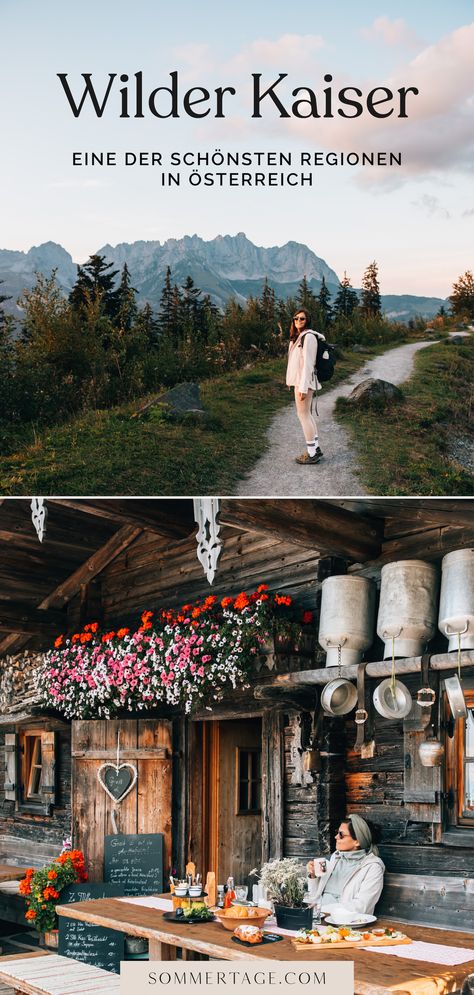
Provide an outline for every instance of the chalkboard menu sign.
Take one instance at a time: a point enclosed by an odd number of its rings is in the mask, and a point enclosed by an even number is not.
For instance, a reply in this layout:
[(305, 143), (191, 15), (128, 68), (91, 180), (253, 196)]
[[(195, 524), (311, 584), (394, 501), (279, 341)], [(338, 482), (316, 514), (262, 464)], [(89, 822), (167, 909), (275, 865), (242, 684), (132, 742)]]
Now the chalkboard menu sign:
[(60, 905), (103, 898), (124, 896), (124, 892), (119, 885), (107, 882), (91, 882), (87, 881), (83, 883), (68, 885), (61, 890), (60, 897)]
[(129, 835), (110, 835), (105, 837), (105, 869), (104, 876), (106, 881), (120, 886), (121, 892), (124, 896), (155, 894), (163, 891), (163, 834), (131, 834)]
[(118, 974), (120, 973), (120, 961), (124, 959), (124, 933), (90, 924), (79, 920), (69, 919), (59, 915), (59, 954), (103, 969)]

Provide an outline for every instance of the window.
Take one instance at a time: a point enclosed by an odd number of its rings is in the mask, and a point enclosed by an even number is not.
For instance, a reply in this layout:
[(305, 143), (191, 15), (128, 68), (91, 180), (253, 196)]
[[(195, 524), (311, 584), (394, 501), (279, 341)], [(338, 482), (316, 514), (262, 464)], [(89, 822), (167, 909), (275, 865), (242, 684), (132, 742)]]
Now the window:
[(256, 814), (260, 813), (261, 807), (261, 749), (245, 749), (237, 748), (237, 815)]
[(459, 722), (458, 744), (459, 808), (459, 824), (474, 827), (474, 690), (464, 692), (468, 709), (468, 717), (463, 722)]
[(15, 807), (20, 811), (43, 814), (51, 814), (51, 807), (55, 802), (55, 732), (39, 728), (20, 728), (18, 733), (5, 733), (5, 778), (4, 787), (6, 801), (15, 801)]
[(467, 718), (453, 721), (447, 701), (445, 705), (446, 757), (446, 771), (445, 796), (448, 827), (463, 830), (474, 829), (474, 684), (472, 680), (463, 681), (463, 690), (468, 712)]

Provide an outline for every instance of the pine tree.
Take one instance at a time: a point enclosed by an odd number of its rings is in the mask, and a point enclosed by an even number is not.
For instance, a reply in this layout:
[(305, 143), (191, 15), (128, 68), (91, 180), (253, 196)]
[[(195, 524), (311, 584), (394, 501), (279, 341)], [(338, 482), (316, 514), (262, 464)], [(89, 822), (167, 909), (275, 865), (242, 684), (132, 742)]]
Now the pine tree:
[(137, 314), (134, 326), (138, 333), (143, 335), (150, 346), (155, 347), (159, 344), (160, 336), (160, 323), (155, 317), (151, 305), (147, 302)]
[(316, 311), (316, 305), (317, 299), (308, 284), (306, 276), (305, 274), (299, 286), (296, 301), (296, 306), (308, 310), (310, 314)]
[(331, 297), (329, 289), (327, 287), (324, 275), (318, 297), (318, 314), (319, 322), (323, 330), (329, 326), (333, 317), (333, 309), (331, 303)]
[(218, 341), (220, 329), (222, 324), (220, 311), (212, 301), (210, 295), (205, 294), (202, 299), (201, 305), (199, 311), (199, 335), (203, 342), (209, 342), (214, 343)]
[(467, 271), (460, 276), (457, 282), (453, 284), (453, 291), (449, 298), (451, 306), (451, 311), (454, 316), (465, 317), (474, 322), (474, 279), (472, 271)]
[(105, 256), (97, 255), (91, 255), (88, 261), (83, 267), (78, 266), (77, 280), (69, 295), (69, 302), (75, 311), (79, 313), (87, 307), (88, 301), (100, 299), (104, 315), (113, 321), (116, 319), (118, 307), (118, 292), (115, 288), (115, 279), (119, 270), (110, 271), (113, 265), (112, 263), (107, 264)]
[(118, 327), (125, 331), (130, 331), (137, 315), (137, 310), (136, 298), (137, 290), (131, 286), (131, 279), (127, 264), (125, 262), (122, 270), (120, 283), (116, 293), (116, 319)]
[(361, 309), (366, 317), (377, 317), (381, 315), (381, 304), (380, 291), (378, 279), (378, 269), (377, 264), (374, 260), (366, 269), (362, 281), (362, 288)]
[(171, 270), (168, 265), (166, 272), (165, 280), (160, 300), (160, 306), (158, 319), (160, 328), (164, 335), (169, 335), (173, 332), (172, 323), (173, 297), (173, 289), (171, 277)]
[(273, 333), (275, 329), (276, 319), (276, 299), (274, 289), (269, 285), (267, 276), (265, 278), (261, 295), (258, 302), (263, 324), (266, 331)]
[(199, 328), (200, 322), (200, 303), (201, 290), (195, 286), (192, 276), (188, 275), (182, 288), (183, 292), (181, 300), (182, 327), (188, 342), (195, 336)]
[(344, 275), (334, 302), (334, 313), (335, 317), (341, 317), (350, 318), (354, 311), (358, 306), (359, 302), (358, 293), (351, 287), (350, 279), (344, 270)]
[[(6, 301), (12, 299), (7, 295), (5, 295), (0, 292), (0, 330), (6, 328), (8, 323), (7, 315), (6, 315), (4, 310), (3, 305)], [(0, 279), (0, 284), (4, 283), (4, 281)]]
[(170, 333), (177, 341), (182, 337), (182, 298), (180, 289), (178, 285), (174, 284), (172, 288), (170, 306)]

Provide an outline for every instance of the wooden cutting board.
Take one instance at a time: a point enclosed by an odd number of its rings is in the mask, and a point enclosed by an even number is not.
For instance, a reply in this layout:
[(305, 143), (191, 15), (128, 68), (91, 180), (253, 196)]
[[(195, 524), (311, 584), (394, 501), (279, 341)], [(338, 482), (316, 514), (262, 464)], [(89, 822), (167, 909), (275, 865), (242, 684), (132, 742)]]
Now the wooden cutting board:
[(303, 951), (316, 947), (326, 949), (334, 949), (354, 947), (382, 946), (395, 945), (403, 945), (413, 943), (410, 937), (406, 936), (402, 938), (374, 937), (369, 940), (350, 941), (345, 939), (329, 944), (312, 944), (302, 943), (291, 937), (291, 942), (298, 951)]

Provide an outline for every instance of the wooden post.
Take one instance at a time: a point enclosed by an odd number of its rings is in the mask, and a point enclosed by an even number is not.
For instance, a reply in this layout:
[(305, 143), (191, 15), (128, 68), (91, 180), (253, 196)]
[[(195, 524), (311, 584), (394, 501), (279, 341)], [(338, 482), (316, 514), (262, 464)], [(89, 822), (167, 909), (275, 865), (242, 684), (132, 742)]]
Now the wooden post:
[(262, 723), (262, 813), (263, 823), (262, 846), (262, 862), (283, 856), (283, 799), (284, 765), (283, 739), (284, 733), (284, 717), (282, 711), (277, 709), (268, 709), (263, 712)]
[(149, 938), (149, 961), (159, 961), (176, 960), (177, 951), (176, 947), (162, 942), (156, 939)]

